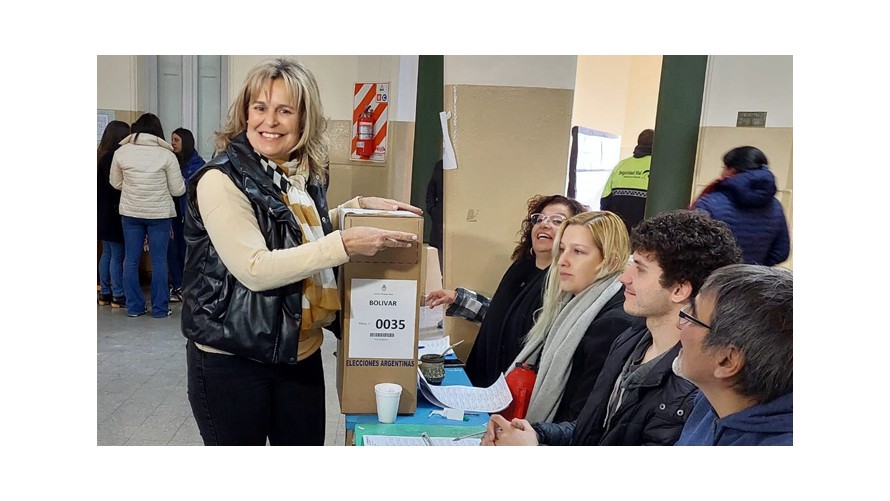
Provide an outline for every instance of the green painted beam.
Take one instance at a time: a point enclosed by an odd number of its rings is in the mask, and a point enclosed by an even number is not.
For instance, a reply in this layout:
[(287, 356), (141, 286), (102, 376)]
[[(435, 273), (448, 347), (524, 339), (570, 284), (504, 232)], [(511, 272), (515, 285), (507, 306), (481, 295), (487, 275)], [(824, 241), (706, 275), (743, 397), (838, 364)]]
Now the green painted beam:
[(690, 56), (664, 56), (659, 91), (646, 209), (645, 214), (647, 218), (663, 212), (688, 206), (694, 178), (694, 171), (701, 120), (701, 114), (707, 62), (707, 56), (694, 55)]
[(416, 106), (411, 191), (411, 204), (424, 209), (424, 241), (428, 242), (432, 221), (426, 212), (425, 201), (426, 189), (436, 162), (442, 158), (442, 134), (439, 113), (443, 111), (444, 75), (444, 55), (425, 56), (421, 55), (418, 62), (417, 102)]

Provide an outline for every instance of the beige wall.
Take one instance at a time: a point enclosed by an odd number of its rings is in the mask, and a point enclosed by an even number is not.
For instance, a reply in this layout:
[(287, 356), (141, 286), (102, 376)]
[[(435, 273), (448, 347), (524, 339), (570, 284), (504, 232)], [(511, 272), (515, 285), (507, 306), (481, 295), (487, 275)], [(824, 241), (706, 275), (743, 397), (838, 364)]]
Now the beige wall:
[[(785, 211), (792, 237), (792, 253), (782, 266), (793, 268), (793, 182), (793, 139), (792, 56), (709, 56), (702, 116), (692, 195), (692, 200), (713, 180), (721, 174), (723, 155), (732, 148), (748, 145), (757, 147), (763, 151), (775, 176), (779, 191), (777, 195)], [(767, 111), (766, 128), (735, 127), (738, 111)]]
[[(401, 94), (416, 88), (416, 73), (401, 74), (406, 71), (404, 61), (407, 56), (321, 56), (300, 55), (295, 56), (312, 71), (318, 82), (325, 112), (329, 119), (329, 133), (331, 165), (331, 180), (329, 192), (329, 204), (336, 205), (358, 195), (387, 197), (408, 201), (410, 196), (414, 133), (413, 102), (402, 104)], [(390, 103), (388, 109), (387, 154), (385, 163), (354, 161), (349, 158), (353, 126), (352, 121), (353, 85), (357, 82), (390, 82)], [(259, 62), (271, 56), (230, 56), (230, 96), (234, 96), (250, 69)]]
[(114, 119), (130, 123), (134, 122), (143, 112), (139, 110), (138, 99), (137, 56), (97, 56), (97, 109), (114, 111)]
[(137, 110), (137, 56), (101, 56), (97, 57), (97, 108), (112, 110)]
[[(331, 169), (330, 204), (338, 204), (357, 195), (389, 197), (409, 201), (410, 194), (414, 133), (414, 99), (400, 99), (404, 94), (413, 95), (416, 84), (416, 56), (296, 56), (315, 74), (319, 84), (325, 113), (329, 118)], [(352, 129), (353, 83), (366, 81), (391, 83), (386, 163), (353, 161), (349, 159)], [(115, 110), (115, 119), (133, 122), (139, 115), (138, 56), (97, 56), (97, 108)], [(272, 56), (258, 55), (254, 56), (228, 56), (230, 98), (235, 95), (250, 69), (258, 62)], [(411, 65), (412, 57), (414, 62), (413, 71)]]
[(737, 111), (768, 111), (767, 127), (793, 127), (793, 60), (792, 56), (709, 56), (708, 61), (704, 104), (702, 112), (702, 121), (705, 126), (735, 126)]
[(621, 158), (631, 157), (639, 132), (645, 129), (654, 128), (660, 79), (662, 56), (578, 56), (572, 119), (572, 125), (618, 134), (622, 137)]
[[(534, 57), (501, 57), (498, 65), (489, 64), (491, 60), (445, 56), (444, 110), (451, 112), (450, 130), (459, 169), (444, 171), (444, 284), (446, 288), (466, 287), (491, 296), (508, 266), (522, 220), (526, 215), (525, 202), (534, 194), (565, 193), (573, 89), (534, 87), (534, 84), (571, 86), (574, 79), (575, 58), (548, 58), (547, 65), (548, 81), (542, 81)], [(447, 316), (446, 328), (452, 340), (463, 339), (474, 340), (479, 325)], [(489, 68), (480, 78), (485, 84), (472, 83), (473, 68)], [(473, 344), (469, 341), (454, 350), (465, 360)], [(493, 66), (503, 69), (499, 74), (491, 74)]]

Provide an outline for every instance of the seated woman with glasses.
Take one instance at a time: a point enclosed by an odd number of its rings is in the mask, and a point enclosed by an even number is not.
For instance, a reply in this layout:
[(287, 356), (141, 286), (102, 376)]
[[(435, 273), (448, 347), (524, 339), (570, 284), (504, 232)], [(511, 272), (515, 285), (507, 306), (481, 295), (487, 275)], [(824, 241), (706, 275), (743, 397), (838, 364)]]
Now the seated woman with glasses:
[(534, 322), (534, 313), (542, 307), (544, 277), (551, 262), (554, 239), (561, 223), (568, 218), (585, 211), (587, 207), (575, 200), (560, 195), (538, 196), (532, 198), (527, 202), (528, 216), (523, 220), (519, 233), (520, 239), (511, 256), (512, 261), (491, 299), (473, 291), (459, 287), (455, 290), (442, 289), (428, 293), (426, 303), (430, 308), (447, 305), (446, 315), (459, 317), (482, 323), (465, 366), (466, 374), (475, 387), (487, 387), (494, 383), (502, 372), (506, 372), (521, 348), (521, 339), (530, 329)]
[(537, 373), (526, 415), (528, 422), (558, 422), (575, 420), (583, 407), (604, 364), (612, 342), (631, 325), (634, 318), (624, 311), (624, 286), (618, 279), (626, 267), (630, 253), (629, 235), (622, 219), (610, 211), (596, 211), (579, 214), (566, 220), (556, 234), (553, 261), (547, 274), (542, 311), (525, 339), (525, 344), (514, 362), (537, 366)]

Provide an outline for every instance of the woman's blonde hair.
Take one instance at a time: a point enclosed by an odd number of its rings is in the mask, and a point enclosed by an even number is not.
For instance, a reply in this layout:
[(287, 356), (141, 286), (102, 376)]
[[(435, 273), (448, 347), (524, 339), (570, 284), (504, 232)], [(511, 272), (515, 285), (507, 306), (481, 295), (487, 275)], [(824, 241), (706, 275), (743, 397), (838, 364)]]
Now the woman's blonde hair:
[(227, 122), (221, 130), (216, 133), (216, 151), (223, 151), (234, 137), (247, 129), (248, 108), (253, 98), (268, 90), (274, 80), (281, 79), (289, 95), (293, 96), (293, 103), (300, 113), (300, 138), (290, 155), (290, 159), (299, 158), (300, 168), (307, 164), (311, 174), (321, 174), (327, 179), (329, 163), (328, 145), (325, 134), (327, 122), (323, 112), (319, 89), (314, 75), (303, 65), (293, 58), (282, 57), (263, 61), (251, 69), (229, 110)]
[(608, 211), (593, 211), (582, 213), (567, 219), (561, 224), (554, 241), (554, 251), (550, 267), (547, 273), (543, 304), (535, 323), (526, 337), (525, 344), (536, 343), (545, 340), (556, 318), (562, 309), (574, 296), (570, 293), (560, 289), (558, 262), (561, 255), (559, 248), (565, 229), (570, 225), (586, 225), (590, 231), (595, 245), (602, 254), (603, 260), (597, 267), (594, 284), (611, 279), (623, 272), (630, 255), (630, 241), (626, 226), (620, 216)]

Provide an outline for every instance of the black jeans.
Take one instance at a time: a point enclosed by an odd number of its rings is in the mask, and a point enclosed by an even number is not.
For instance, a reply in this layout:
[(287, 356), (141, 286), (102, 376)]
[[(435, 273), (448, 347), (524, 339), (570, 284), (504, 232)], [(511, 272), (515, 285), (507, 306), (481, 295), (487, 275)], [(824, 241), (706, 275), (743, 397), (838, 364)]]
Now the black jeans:
[(241, 356), (217, 354), (201, 351), (190, 340), (187, 344), (188, 385), (188, 399), (205, 445), (265, 445), (267, 437), (271, 445), (323, 445), (325, 428), (325, 399), (324, 376), (320, 350), (295, 365), (260, 363)]

